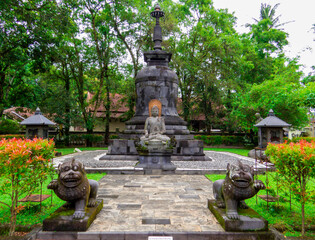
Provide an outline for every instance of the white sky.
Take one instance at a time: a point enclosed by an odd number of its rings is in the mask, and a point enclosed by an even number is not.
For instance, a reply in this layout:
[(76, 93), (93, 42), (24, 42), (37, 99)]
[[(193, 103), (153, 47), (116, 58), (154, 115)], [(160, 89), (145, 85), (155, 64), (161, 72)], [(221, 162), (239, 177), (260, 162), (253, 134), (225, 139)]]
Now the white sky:
[(259, 19), (261, 3), (266, 3), (272, 6), (278, 3), (281, 3), (276, 10), (276, 16), (281, 15), (280, 19), (280, 23), (291, 21), (295, 21), (280, 27), (289, 34), (289, 39), (288, 37), (289, 45), (285, 49), (286, 56), (291, 58), (300, 56), (299, 63), (304, 66), (300, 69), (307, 75), (311, 70), (311, 66), (315, 65), (315, 35), (314, 30), (311, 29), (313, 24), (315, 24), (315, 16), (314, 12), (315, 8), (315, 0), (262, 0), (213, 0), (214, 7), (218, 9), (221, 8), (227, 8), (229, 13), (234, 13), (237, 18), (237, 31), (241, 33), (250, 31), (244, 25), (247, 23), (254, 23), (253, 18)]

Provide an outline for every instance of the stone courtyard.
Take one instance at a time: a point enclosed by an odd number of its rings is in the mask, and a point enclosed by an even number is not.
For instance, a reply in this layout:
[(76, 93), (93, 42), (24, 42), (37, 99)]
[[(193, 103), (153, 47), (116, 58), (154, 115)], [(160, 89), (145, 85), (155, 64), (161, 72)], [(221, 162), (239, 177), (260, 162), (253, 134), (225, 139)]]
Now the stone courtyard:
[(100, 187), (98, 197), (104, 199), (104, 207), (88, 230), (88, 232), (103, 231), (137, 231), (141, 232), (146, 231), (168, 231), (172, 232), (185, 231), (199, 232), (204, 231), (224, 231), (215, 218), (207, 208), (207, 198), (213, 198), (212, 189), (212, 184), (205, 176), (199, 175), (181, 175), (177, 176), (171, 175), (147, 175), (143, 176), (135, 175), (108, 175), (99, 181)]

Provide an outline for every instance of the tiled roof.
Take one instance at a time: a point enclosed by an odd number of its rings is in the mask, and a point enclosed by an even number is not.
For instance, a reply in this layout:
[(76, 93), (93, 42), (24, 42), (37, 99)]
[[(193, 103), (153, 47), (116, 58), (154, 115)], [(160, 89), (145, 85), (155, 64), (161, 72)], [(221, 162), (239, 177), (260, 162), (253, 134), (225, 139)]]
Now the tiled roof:
[(255, 125), (253, 126), (258, 127), (289, 127), (292, 125), (290, 124), (289, 124), (275, 116), (275, 115), (272, 109), (269, 112), (268, 116), (264, 119)]
[(34, 115), (31, 116), (24, 120), (19, 124), (24, 125), (55, 125), (57, 124), (53, 122), (48, 119), (42, 115), (42, 114), (39, 108), (37, 108)]

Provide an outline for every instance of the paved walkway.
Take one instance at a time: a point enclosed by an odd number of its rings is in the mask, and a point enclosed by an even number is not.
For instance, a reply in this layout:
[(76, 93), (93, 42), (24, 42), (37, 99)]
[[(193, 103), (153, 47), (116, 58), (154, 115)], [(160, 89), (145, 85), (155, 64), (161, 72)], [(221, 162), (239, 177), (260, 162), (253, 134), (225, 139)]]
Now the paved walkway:
[(104, 207), (88, 230), (88, 232), (126, 232), (134, 231), (138, 232), (153, 231), (181, 232), (184, 231), (198, 232), (211, 231), (224, 231), (215, 218), (207, 208), (207, 198), (213, 198), (212, 189), (212, 182), (205, 177), (200, 175), (163, 175), (159, 176), (155, 175), (108, 175), (99, 181), (100, 186), (98, 198), (103, 198), (104, 202)]

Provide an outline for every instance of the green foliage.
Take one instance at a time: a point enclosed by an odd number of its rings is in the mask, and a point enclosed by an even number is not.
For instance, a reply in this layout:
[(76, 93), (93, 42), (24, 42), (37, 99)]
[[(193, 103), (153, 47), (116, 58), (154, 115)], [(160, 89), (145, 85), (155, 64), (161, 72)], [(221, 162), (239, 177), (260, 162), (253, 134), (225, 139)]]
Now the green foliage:
[[(39, 203), (19, 203), (20, 210), (17, 216), (17, 226), (16, 230), (19, 229), (31, 229), (38, 226), (40, 224), (42, 224), (43, 220), (55, 211), (62, 205), (66, 202), (58, 198), (52, 190), (47, 189), (47, 185), (49, 184), (52, 179), (56, 179), (58, 175), (54, 175), (44, 181), (42, 187), (42, 194), (46, 194), (48, 195), (52, 194), (52, 199), (50, 198), (42, 202), (42, 208), (40, 212)], [(9, 208), (5, 207), (0, 208), (0, 222), (4, 225), (8, 225), (10, 222), (10, 213)], [(93, 174), (87, 174), (87, 179), (92, 179), (98, 181), (107, 174), (105, 173), (95, 173)], [(8, 204), (10, 202), (10, 198), (2, 195), (1, 200)], [(33, 194), (40, 194), (40, 190), (38, 188)], [(5, 180), (2, 178), (0, 178), (0, 183)], [(27, 195), (20, 195), (21, 198)]]
[(307, 114), (308, 110), (303, 103), (305, 96), (303, 91), (305, 91), (304, 87), (300, 84), (299, 79), (302, 73), (297, 71), (298, 67), (294, 61), (284, 67), (282, 62), (277, 71), (271, 76), (272, 80), (266, 80), (260, 84), (255, 84), (250, 87), (246, 93), (240, 92), (237, 99), (233, 104), (234, 108), (231, 115), (234, 120), (234, 123), (242, 129), (247, 131), (253, 129), (256, 121), (255, 113), (260, 113), (263, 118), (266, 117), (270, 109), (273, 109), (277, 117), (296, 127), (303, 127), (309, 122)]
[(103, 137), (104, 138), (102, 135), (92, 134), (83, 134), (81, 135), (82, 139), (83, 139), (87, 141), (90, 141), (91, 143), (95, 143), (103, 141)]
[(10, 208), (10, 237), (14, 234), (16, 223), (16, 216), (21, 209), (18, 205), (18, 201), (21, 195), (28, 195), (38, 187), (40, 182), (44, 181), (54, 170), (51, 160), (54, 156), (54, 145), (52, 140), (48, 141), (49, 140), (34, 139), (32, 140), (14, 139), (4, 139), (0, 141), (0, 177), (2, 181), (0, 185), (0, 194), (9, 196), (11, 202), (7, 203), (0, 201), (0, 203)]
[(20, 138), (25, 138), (25, 135), (16, 134), (12, 135), (10, 134), (8, 135), (0, 135), (0, 140), (5, 139)]
[(112, 139), (119, 139), (119, 136), (115, 134), (111, 134), (109, 138)]
[(21, 104), (35, 107), (36, 101), (40, 99), (40, 89), (33, 76), (48, 69), (51, 63), (51, 57), (53, 46), (59, 42), (58, 33), (63, 32), (67, 25), (67, 19), (63, 17), (64, 15), (63, 9), (58, 7), (57, 1), (41, 0), (31, 1), (27, 0), (25, 1), (2, 1), (0, 4), (0, 21), (1, 23), (0, 36), (0, 117), (4, 108), (16, 104)]
[[(130, 119), (134, 114), (136, 95), (134, 79), (142, 66), (142, 52), (152, 49), (153, 44), (151, 36), (155, 22), (148, 13), (153, 8), (151, 0), (141, 1), (73, 1), (25, 0), (17, 3), (11, 2), (0, 4), (2, 26), (0, 44), (0, 117), (5, 107), (14, 106), (40, 107), (47, 112), (54, 113), (54, 121), (60, 124), (60, 140), (65, 140), (65, 145), (69, 145), (69, 132), (70, 124), (86, 128), (89, 134), (93, 133), (101, 104), (104, 110), (105, 142), (109, 140), (109, 126), (111, 110), (110, 93), (118, 92), (124, 95), (124, 100), (129, 110), (123, 116), (124, 121)], [(314, 107), (314, 84), (312, 74), (303, 81), (303, 91), (298, 82), (300, 75), (296, 62), (286, 58), (282, 48), (288, 44), (286, 33), (278, 29), (279, 19), (275, 14), (276, 6), (262, 5), (261, 18), (250, 26), (250, 34), (239, 34), (235, 29), (236, 17), (226, 9), (215, 9), (212, 1), (179, 1), (167, 0), (160, 3), (165, 16), (161, 22), (163, 33), (163, 48), (173, 54), (170, 66), (178, 75), (183, 118), (190, 124), (199, 114), (204, 114), (207, 132), (215, 126), (230, 132), (253, 130), (254, 115), (257, 111), (264, 115), (272, 108), (285, 120), (297, 127), (305, 125), (305, 107)], [(279, 91), (275, 88), (282, 85)]]
[(243, 136), (233, 136), (215, 135), (197, 135), (193, 137), (198, 140), (202, 140), (206, 145), (232, 145), (230, 146), (237, 145), (242, 145), (243, 143)]
[(270, 157), (271, 160), (275, 165), (278, 171), (292, 191), (297, 200), (301, 203), (302, 223), (302, 235), (306, 234), (305, 233), (305, 205), (307, 201), (315, 202), (315, 189), (309, 190), (310, 179), (315, 177), (315, 141), (308, 142), (304, 140), (300, 140), (299, 142), (295, 143), (291, 142), (290, 144), (269, 144), (266, 150), (266, 155)]
[(20, 126), (18, 122), (14, 120), (8, 119), (4, 119), (3, 117), (0, 121), (0, 134), (15, 134), (19, 133)]
[(310, 143), (313, 141), (315, 141), (315, 137), (295, 137), (291, 139), (287, 138), (284, 138), (285, 141), (287, 141), (287, 143), (292, 143), (290, 142), (296, 143), (301, 142), (299, 141), (304, 140)]

